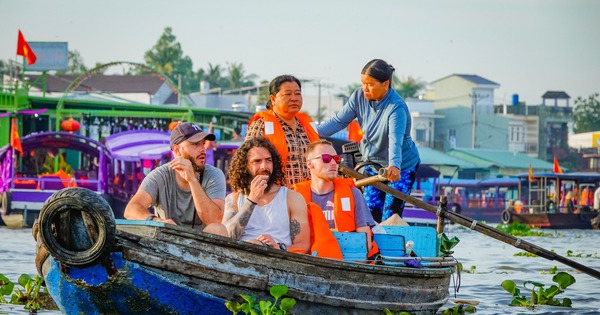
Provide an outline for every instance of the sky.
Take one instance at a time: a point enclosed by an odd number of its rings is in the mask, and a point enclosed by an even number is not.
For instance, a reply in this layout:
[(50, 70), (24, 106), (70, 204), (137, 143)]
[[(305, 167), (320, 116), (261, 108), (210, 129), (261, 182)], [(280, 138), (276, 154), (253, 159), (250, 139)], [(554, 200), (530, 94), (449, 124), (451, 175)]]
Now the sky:
[[(166, 27), (171, 27), (184, 52), (193, 62), (194, 71), (212, 64), (242, 63), (247, 74), (256, 74), (260, 80), (270, 80), (281, 74), (288, 74), (322, 83), (323, 93), (345, 91), (348, 85), (360, 82), (360, 70), (370, 59), (381, 58), (393, 65), (399, 78), (413, 77), (428, 83), (453, 74), (475, 74), (499, 84), (500, 88), (495, 91), (495, 104), (510, 104), (513, 93), (530, 105), (541, 104), (541, 96), (548, 90), (566, 91), (573, 99), (600, 92), (600, 1), (592, 0), (400, 0), (361, 1), (345, 0), (305, 0), (297, 1), (275, 0), (163, 1), (113, 0), (95, 1), (67, 0), (45, 1), (21, 0), (0, 0), (0, 60), (15, 59), (18, 29), (22, 31), (27, 41), (49, 41), (68, 42), (69, 50), (78, 50), (88, 68), (113, 61), (144, 62), (144, 54), (154, 46)], [(314, 93), (316, 84), (307, 83), (303, 88), (303, 93)]]

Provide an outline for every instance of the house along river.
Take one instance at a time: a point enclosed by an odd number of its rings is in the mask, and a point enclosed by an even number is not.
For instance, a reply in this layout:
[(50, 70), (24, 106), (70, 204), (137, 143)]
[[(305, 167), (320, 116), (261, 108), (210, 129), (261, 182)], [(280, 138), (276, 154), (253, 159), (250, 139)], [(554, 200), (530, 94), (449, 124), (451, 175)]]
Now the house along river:
[[(459, 292), (454, 293), (455, 285), (450, 285), (450, 298), (479, 301), (476, 314), (600, 314), (600, 280), (576, 271), (569, 267), (556, 262), (537, 257), (513, 256), (521, 250), (478, 233), (456, 225), (449, 225), (446, 230), (448, 237), (456, 236), (462, 241), (455, 248), (455, 256), (469, 272), (474, 267), (474, 273), (461, 272)], [(522, 287), (523, 281), (531, 280), (545, 284), (546, 288), (553, 284), (552, 275), (547, 272), (554, 266), (558, 266), (558, 271), (568, 272), (576, 278), (576, 283), (567, 288), (565, 292), (557, 296), (560, 300), (566, 297), (572, 299), (572, 308), (543, 306), (533, 309), (508, 306), (513, 297), (499, 285), (505, 280), (510, 279), (517, 283), (522, 292), (529, 300), (531, 291)], [(586, 230), (546, 230), (552, 237), (524, 237), (527, 241), (566, 257), (568, 250), (572, 251), (572, 256), (583, 256), (568, 258), (600, 271), (600, 231)], [(0, 227), (0, 272), (15, 283), (21, 273), (36, 275), (36, 269), (34, 265), (35, 243), (31, 235), (31, 229), (12, 230)], [(0, 303), (0, 314), (29, 314), (23, 307)], [(37, 314), (61, 314), (55, 311), (41, 311)], [(454, 306), (453, 302), (448, 302), (442, 309)], [(458, 282), (457, 276), (453, 279)]]

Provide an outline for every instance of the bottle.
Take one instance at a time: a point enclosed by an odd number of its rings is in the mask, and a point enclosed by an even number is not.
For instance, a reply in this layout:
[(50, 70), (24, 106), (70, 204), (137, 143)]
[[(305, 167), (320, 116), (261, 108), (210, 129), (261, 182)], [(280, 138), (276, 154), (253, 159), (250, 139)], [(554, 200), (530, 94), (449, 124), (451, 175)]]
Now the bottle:
[(409, 256), (410, 256), (412, 251), (414, 247), (414, 242), (412, 240), (408, 240), (410, 241), (407, 241), (405, 248), (406, 246), (406, 255)]

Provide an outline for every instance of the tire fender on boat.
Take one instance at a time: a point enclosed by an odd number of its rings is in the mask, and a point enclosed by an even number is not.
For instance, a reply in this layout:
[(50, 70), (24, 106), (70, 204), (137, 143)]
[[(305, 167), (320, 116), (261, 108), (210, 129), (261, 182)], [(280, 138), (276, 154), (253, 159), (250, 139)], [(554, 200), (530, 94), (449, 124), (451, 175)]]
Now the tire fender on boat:
[(9, 191), (5, 191), (4, 193), (0, 194), (0, 215), (6, 215), (10, 213), (11, 196), (11, 192)]
[(512, 219), (511, 209), (505, 209), (501, 214), (501, 222), (504, 224), (510, 224)]
[(39, 234), (43, 244), (51, 255), (60, 262), (69, 266), (83, 267), (93, 265), (108, 257), (115, 242), (116, 229), (114, 215), (110, 206), (103, 197), (88, 189), (77, 187), (63, 189), (53, 194), (46, 202), (40, 211), (39, 220)]

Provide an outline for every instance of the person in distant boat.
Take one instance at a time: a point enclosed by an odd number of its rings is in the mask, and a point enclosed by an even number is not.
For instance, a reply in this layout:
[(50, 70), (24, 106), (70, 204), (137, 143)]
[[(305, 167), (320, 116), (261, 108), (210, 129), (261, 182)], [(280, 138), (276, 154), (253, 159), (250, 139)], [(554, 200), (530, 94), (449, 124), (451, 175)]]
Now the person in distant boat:
[[(368, 256), (375, 255), (376, 251), (372, 252), (371, 229), (376, 224), (360, 190), (354, 186), (354, 180), (338, 177), (338, 171), (341, 158), (337, 153), (331, 142), (321, 139), (310, 144), (307, 149), (307, 166), (311, 174), (311, 180), (296, 184), (293, 189), (301, 193), (307, 203), (314, 202), (318, 207), (318, 214), (325, 219), (329, 229), (335, 229), (340, 232), (361, 232), (366, 234)], [(312, 219), (313, 225), (319, 221)], [(316, 214), (311, 213), (313, 219)], [(312, 232), (316, 233), (314, 228)]]
[[(335, 116), (318, 126), (318, 132), (321, 137), (330, 136), (346, 127), (356, 118), (364, 134), (359, 146), (364, 162), (374, 162), (387, 169), (390, 187), (410, 195), (420, 161), (419, 152), (410, 135), (411, 125), (411, 117), (406, 102), (392, 88), (392, 77), (395, 69), (382, 59), (373, 59), (364, 66), (361, 73), (362, 87), (355, 90), (341, 110)], [(372, 211), (374, 219), (379, 222), (385, 220), (395, 213), (402, 215), (404, 207), (404, 201), (385, 194), (371, 186), (365, 186), (365, 198)], [(369, 175), (377, 175), (377, 170), (375, 166), (365, 166), (365, 172)]]
[[(225, 177), (222, 171), (210, 165), (206, 165), (205, 141), (215, 141), (215, 135), (204, 132), (196, 123), (186, 122), (178, 125), (173, 129), (170, 138), (170, 144), (174, 157), (172, 161), (153, 170), (145, 177), (136, 193), (126, 207), (124, 215), (126, 219), (156, 221), (173, 224), (190, 226), (194, 228), (201, 229), (205, 232), (226, 236), (227, 232), (221, 222), (223, 215), (226, 191)], [(150, 205), (154, 207), (156, 214), (149, 212)]]
[[(211, 141), (205, 141), (206, 162), (205, 164), (213, 166), (215, 166), (214, 154), (214, 150), (218, 148), (219, 146), (216, 141), (216, 139), (215, 139)], [(213, 135), (213, 122), (211, 121), (209, 125), (208, 133)]]
[(257, 244), (263, 244), (272, 248), (304, 253), (308, 252), (310, 244), (310, 234), (306, 203), (300, 194), (279, 184), (284, 180), (281, 159), (275, 147), (266, 139), (262, 137), (255, 137), (247, 140), (239, 147), (234, 156), (229, 167), (229, 179), (234, 192), (228, 195), (225, 200), (225, 211), (223, 222), (228, 232), (230, 237)]
[(310, 174), (306, 168), (305, 152), (308, 145), (319, 138), (311, 119), (306, 113), (301, 112), (303, 101), (301, 90), (301, 82), (296, 77), (289, 75), (281, 75), (272, 80), (269, 86), (270, 98), (267, 104), (267, 110), (256, 114), (249, 122), (249, 128), (246, 135), (246, 140), (259, 136), (265, 137), (275, 146), (281, 157), (284, 167), (285, 178), (283, 184), (291, 188), (293, 184), (310, 179)]
[(593, 202), (593, 209), (600, 211), (600, 185), (595, 191), (594, 193)]
[(234, 130), (234, 132), (231, 140), (234, 141), (242, 141), (244, 140), (242, 136), (241, 135), (241, 129), (239, 127), (235, 127)]

